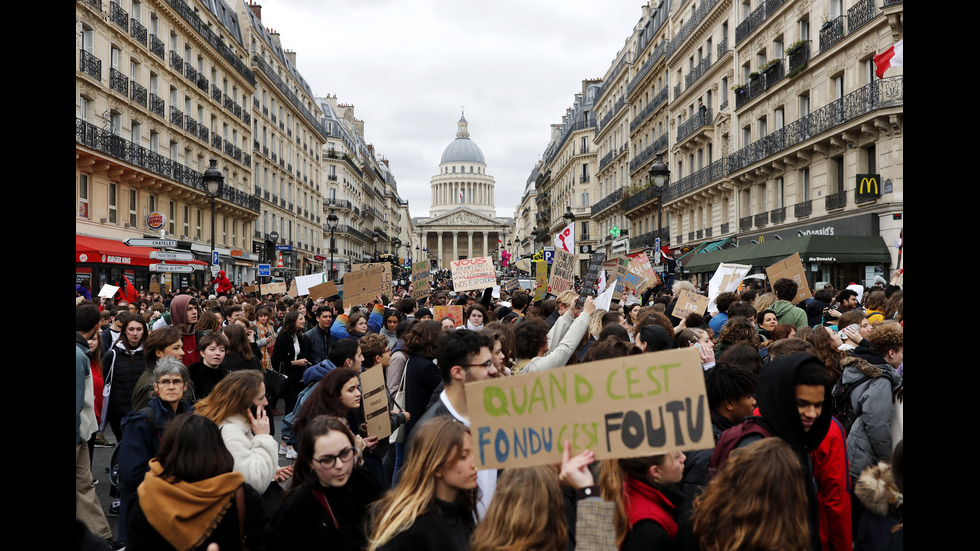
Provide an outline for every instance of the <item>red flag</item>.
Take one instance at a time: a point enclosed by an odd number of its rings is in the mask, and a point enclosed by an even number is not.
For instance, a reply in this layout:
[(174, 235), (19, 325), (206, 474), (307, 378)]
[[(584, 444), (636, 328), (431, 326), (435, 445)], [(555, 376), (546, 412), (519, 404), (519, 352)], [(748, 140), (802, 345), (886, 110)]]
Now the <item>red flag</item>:
[(881, 53), (874, 56), (873, 60), (876, 66), (876, 75), (880, 78), (884, 78), (884, 74), (888, 68), (902, 66), (904, 65), (904, 40), (900, 40)]
[(135, 303), (140, 299), (137, 291), (128, 278), (123, 274), (123, 283), (118, 292), (121, 299), (125, 299), (130, 303)]

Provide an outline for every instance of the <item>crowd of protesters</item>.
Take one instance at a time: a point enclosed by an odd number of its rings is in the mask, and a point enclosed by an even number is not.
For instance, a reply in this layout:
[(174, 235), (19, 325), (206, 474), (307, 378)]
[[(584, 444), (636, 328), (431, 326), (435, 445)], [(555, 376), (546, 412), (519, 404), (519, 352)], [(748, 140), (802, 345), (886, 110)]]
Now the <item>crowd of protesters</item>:
[[(347, 304), (339, 297), (248, 296), (226, 281), (217, 296), (186, 289), (173, 295), (143, 294), (135, 301), (76, 299), (76, 509), (80, 548), (219, 549), (482, 550), (901, 550), (903, 533), (903, 293), (896, 277), (868, 289), (821, 289), (797, 304), (797, 283), (787, 279), (713, 296), (715, 314), (674, 316), (678, 293), (698, 290), (686, 280), (650, 288), (599, 310), (593, 297), (567, 291), (535, 302), (533, 292), (501, 288), (454, 293), (449, 271), (432, 272), (430, 294), (416, 299), (402, 286), (365, 304)], [(595, 462), (591, 450), (573, 456), (566, 442), (561, 465), (497, 470), (475, 468), (465, 383), (562, 368), (568, 365), (687, 347), (699, 350), (716, 448)], [(359, 376), (373, 367), (384, 373), (392, 434), (381, 439), (368, 433)], [(91, 464), (94, 446), (113, 447), (115, 502), (104, 508), (93, 490)], [(439, 306), (461, 306), (462, 321), (434, 316)], [(120, 516), (118, 534), (112, 534), (104, 510)]]

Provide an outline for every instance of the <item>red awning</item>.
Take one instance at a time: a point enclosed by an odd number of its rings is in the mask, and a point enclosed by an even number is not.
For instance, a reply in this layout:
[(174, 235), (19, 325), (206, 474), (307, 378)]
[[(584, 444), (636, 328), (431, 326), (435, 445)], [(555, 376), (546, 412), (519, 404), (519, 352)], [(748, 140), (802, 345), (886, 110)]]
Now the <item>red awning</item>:
[(148, 266), (159, 261), (151, 259), (148, 254), (157, 249), (145, 247), (131, 247), (124, 244), (120, 241), (87, 236), (76, 235), (76, 263), (97, 263), (142, 266)]

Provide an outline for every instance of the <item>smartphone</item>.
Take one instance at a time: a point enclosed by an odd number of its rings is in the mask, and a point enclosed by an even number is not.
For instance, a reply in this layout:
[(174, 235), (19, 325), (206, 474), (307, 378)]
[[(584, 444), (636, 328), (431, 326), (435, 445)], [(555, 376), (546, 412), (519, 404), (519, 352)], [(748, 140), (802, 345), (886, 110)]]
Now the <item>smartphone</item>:
[(251, 411), (253, 419), (254, 418), (258, 418), (258, 408), (259, 407), (254, 404), (253, 404), (248, 408), (250, 412)]

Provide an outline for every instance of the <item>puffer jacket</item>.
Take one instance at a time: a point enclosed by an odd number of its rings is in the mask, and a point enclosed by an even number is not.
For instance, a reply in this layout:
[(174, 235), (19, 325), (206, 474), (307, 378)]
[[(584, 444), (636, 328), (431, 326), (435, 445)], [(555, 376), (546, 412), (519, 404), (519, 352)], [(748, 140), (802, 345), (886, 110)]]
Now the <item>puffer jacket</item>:
[(116, 415), (120, 418), (131, 410), (132, 397), (138, 381), (146, 367), (142, 346), (129, 351), (121, 341), (102, 357), (103, 373), (107, 375), (111, 372), (111, 386), (108, 410), (110, 415)]
[(847, 438), (847, 457), (851, 476), (857, 478), (868, 467), (880, 461), (888, 461), (892, 454), (891, 431), (891, 422), (893, 413), (892, 392), (903, 380), (888, 363), (872, 364), (863, 358), (852, 355), (841, 362), (844, 370), (841, 380), (841, 384), (852, 384), (867, 378), (858, 384), (851, 392), (850, 396), (852, 408), (856, 416)]

